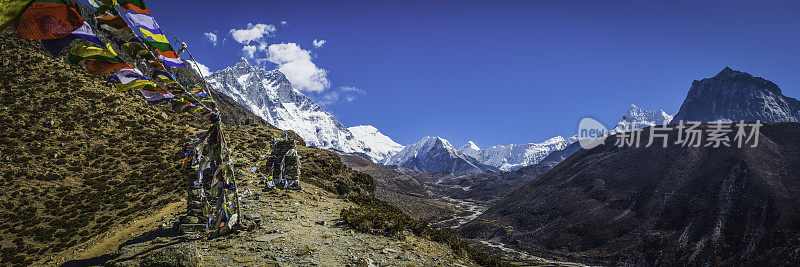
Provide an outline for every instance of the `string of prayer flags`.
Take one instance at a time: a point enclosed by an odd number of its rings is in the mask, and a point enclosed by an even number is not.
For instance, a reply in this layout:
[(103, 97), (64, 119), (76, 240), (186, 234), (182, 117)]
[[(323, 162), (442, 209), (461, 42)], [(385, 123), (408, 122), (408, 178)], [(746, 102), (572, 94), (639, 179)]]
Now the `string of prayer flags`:
[(34, 0), (20, 0), (16, 1), (3, 1), (2, 6), (0, 6), (0, 31), (5, 30), (12, 22), (18, 18), (21, 14)]
[(128, 13), (126, 15), (131, 24), (131, 28), (138, 28), (140, 33), (141, 33), (147, 46), (155, 50), (159, 60), (166, 66), (171, 67), (186, 67), (173, 48), (157, 23), (152, 16), (148, 14)]
[(17, 23), (17, 32), (21, 38), (30, 39), (60, 39), (67, 36), (84, 25), (83, 19), (72, 4), (68, 4), (62, 0), (37, 0), (29, 5), (29, 7), (22, 12)]

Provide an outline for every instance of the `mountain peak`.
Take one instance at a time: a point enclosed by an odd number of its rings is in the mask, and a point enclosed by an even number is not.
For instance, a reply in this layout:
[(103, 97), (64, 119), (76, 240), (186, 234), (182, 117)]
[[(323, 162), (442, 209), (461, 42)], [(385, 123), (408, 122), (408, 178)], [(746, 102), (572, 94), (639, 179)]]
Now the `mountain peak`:
[[(631, 104), (630, 108), (625, 112), (617, 124), (614, 129), (615, 131), (632, 130), (626, 127), (631, 127), (640, 128), (668, 123), (672, 121), (673, 117), (665, 112), (661, 109), (651, 110), (646, 110), (633, 104)], [(635, 123), (637, 125), (632, 125), (631, 123)]]
[(475, 150), (480, 150), (480, 149), (473, 141), (469, 141), (461, 148), (469, 148)]
[(243, 68), (252, 68), (252, 66), (246, 58), (242, 57), (241, 57), (237, 63), (235, 65), (236, 67)]
[(393, 141), (390, 137), (383, 134), (376, 128), (370, 125), (360, 125), (358, 126), (349, 127), (348, 129), (357, 140), (361, 140), (370, 149), (364, 153), (374, 162), (381, 162), (387, 158), (405, 147)]
[(749, 74), (739, 71), (734, 70), (729, 67), (726, 66), (722, 71), (718, 73), (715, 77), (720, 78), (731, 77), (743, 75), (749, 75)]
[(713, 77), (694, 81), (679, 111), (674, 120), (695, 121), (715, 121), (719, 120), (736, 121), (743, 120), (747, 121), (778, 122), (795, 122), (800, 121), (800, 101), (783, 95), (779, 87), (774, 82), (726, 67), (720, 73)]

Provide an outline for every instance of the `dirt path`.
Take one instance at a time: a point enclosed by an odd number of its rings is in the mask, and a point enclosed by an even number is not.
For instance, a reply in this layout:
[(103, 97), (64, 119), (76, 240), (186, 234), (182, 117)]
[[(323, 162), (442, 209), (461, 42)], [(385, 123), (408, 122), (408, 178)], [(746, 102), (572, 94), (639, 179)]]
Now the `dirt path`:
[(137, 232), (144, 230), (143, 228), (163, 219), (168, 215), (177, 214), (185, 209), (185, 202), (175, 202), (169, 204), (163, 209), (153, 216), (140, 219), (133, 221), (129, 226), (118, 231), (111, 236), (103, 239), (100, 242), (92, 244), (75, 259), (87, 259), (101, 256), (108, 253), (110, 251), (114, 251), (125, 242), (133, 238)]
[[(352, 204), (314, 186), (304, 184), (303, 191), (285, 191), (262, 194), (256, 189), (250, 188), (257, 196), (244, 199), (243, 216), (259, 223), (252, 229), (216, 239), (209, 240), (201, 236), (182, 236), (169, 229), (156, 229), (123, 244), (114, 262), (122, 266), (138, 266), (143, 260), (150, 263), (173, 262), (194, 263), (205, 266), (355, 266), (404, 266), (408, 265), (427, 266), (475, 266), (462, 256), (454, 254), (447, 245), (408, 235), (404, 241), (355, 232), (340, 224), (339, 214), (342, 209), (352, 207)], [(176, 218), (167, 216), (155, 225), (170, 225)]]
[(37, 263), (37, 265), (47, 265), (54, 266), (58, 265), (75, 266), (86, 265), (104, 258), (108, 258), (123, 244), (130, 241), (136, 237), (159, 227), (156, 224), (185, 210), (185, 201), (171, 203), (152, 216), (146, 217), (142, 217), (131, 222), (124, 226), (93, 238), (83, 244), (72, 250), (63, 252), (61, 254), (52, 256), (42, 262)]

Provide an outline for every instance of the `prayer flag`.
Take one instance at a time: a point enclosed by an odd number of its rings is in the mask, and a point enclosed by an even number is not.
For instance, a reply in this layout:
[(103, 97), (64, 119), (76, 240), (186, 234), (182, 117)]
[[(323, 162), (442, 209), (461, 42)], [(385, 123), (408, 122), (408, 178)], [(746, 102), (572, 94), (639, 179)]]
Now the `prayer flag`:
[(30, 5), (19, 17), (19, 21), (17, 24), (17, 32), (21, 38), (30, 39), (60, 39), (65, 37), (84, 25), (84, 21), (78, 12), (75, 10), (74, 5), (69, 5), (62, 1), (54, 0), (49, 1), (43, 0), (38, 0)]
[(142, 0), (120, 0), (119, 3), (123, 10), (131, 10), (137, 13), (151, 15), (151, 14), (147, 8), (145, 2)]

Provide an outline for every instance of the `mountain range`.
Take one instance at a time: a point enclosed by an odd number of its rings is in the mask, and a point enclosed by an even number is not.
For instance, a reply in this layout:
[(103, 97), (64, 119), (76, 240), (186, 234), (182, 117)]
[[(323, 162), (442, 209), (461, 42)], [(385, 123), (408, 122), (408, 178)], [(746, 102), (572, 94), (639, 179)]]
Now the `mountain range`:
[[(361, 126), (348, 129), (317, 104), (293, 86), (283, 73), (278, 70), (267, 71), (250, 64), (246, 59), (242, 58), (235, 65), (216, 72), (207, 77), (210, 86), (220, 92), (229, 96), (242, 105), (271, 124), (283, 130), (292, 130), (302, 137), (308, 145), (326, 149), (331, 149), (347, 153), (353, 153), (368, 157), (374, 161), (383, 160), (388, 154), (403, 148), (371, 126)], [(360, 138), (357, 138), (351, 130), (356, 130)]]
[(416, 143), (407, 146), (400, 151), (387, 158), (381, 163), (385, 165), (394, 165), (416, 171), (431, 172), (473, 173), (477, 173), (489, 170), (497, 171), (497, 168), (482, 164), (475, 159), (464, 154), (454, 147), (450, 142), (443, 138), (426, 136)]
[(483, 164), (493, 166), (501, 170), (506, 171), (514, 170), (537, 163), (554, 151), (561, 150), (578, 140), (577, 137), (567, 137), (557, 136), (539, 143), (515, 144), (493, 146), (485, 149), (481, 149), (471, 141), (470, 141), (459, 149), (462, 153), (474, 158)]
[[(614, 135), (605, 140), (605, 144), (590, 150), (574, 149), (572, 154), (537, 178), (533, 169), (519, 175), (532, 181), (502, 198), (476, 219), (459, 228), (459, 233), (468, 238), (497, 241), (513, 248), (540, 255), (556, 256), (602, 265), (793, 265), (800, 263), (800, 232), (796, 226), (800, 224), (800, 203), (795, 196), (800, 189), (800, 146), (800, 126), (792, 115), (796, 100), (782, 95), (774, 83), (727, 68), (715, 77), (694, 82), (680, 111), (673, 120), (704, 121), (760, 120), (764, 122), (786, 120), (790, 122), (765, 124), (760, 130), (758, 147), (686, 147), (672, 144), (663, 149), (658, 138), (654, 146), (640, 148), (615, 146), (618, 136)], [(671, 131), (669, 140), (677, 140), (677, 131)], [(647, 139), (650, 131), (644, 130), (642, 139)]]

